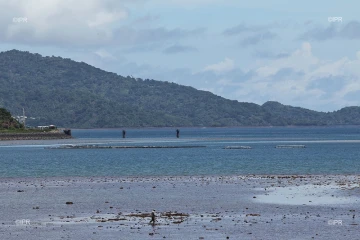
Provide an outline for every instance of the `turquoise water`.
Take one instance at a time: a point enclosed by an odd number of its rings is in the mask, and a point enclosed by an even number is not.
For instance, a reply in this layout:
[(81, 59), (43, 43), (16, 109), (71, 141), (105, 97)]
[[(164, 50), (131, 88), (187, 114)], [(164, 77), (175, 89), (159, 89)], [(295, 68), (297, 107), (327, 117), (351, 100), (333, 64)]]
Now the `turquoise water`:
[[(90, 176), (121, 176), (188, 175), (225, 175), (248, 174), (360, 174), (360, 127), (296, 127), (292, 128), (274, 127), (272, 128), (180, 128), (180, 139), (175, 138), (175, 129), (170, 128), (152, 129), (127, 129), (127, 139), (121, 139), (121, 129), (79, 130), (72, 130), (75, 140), (69, 140), (71, 144), (86, 144), (144, 146), (166, 146), (196, 145), (207, 146), (204, 148), (154, 149), (46, 149), (45, 146), (58, 146), (68, 142), (40, 141), (22, 141), (15, 144), (7, 142), (0, 142), (0, 177)], [(296, 144), (306, 145), (306, 148), (290, 149), (276, 149), (275, 145)], [(227, 150), (223, 147), (239, 145), (252, 146), (250, 150)]]

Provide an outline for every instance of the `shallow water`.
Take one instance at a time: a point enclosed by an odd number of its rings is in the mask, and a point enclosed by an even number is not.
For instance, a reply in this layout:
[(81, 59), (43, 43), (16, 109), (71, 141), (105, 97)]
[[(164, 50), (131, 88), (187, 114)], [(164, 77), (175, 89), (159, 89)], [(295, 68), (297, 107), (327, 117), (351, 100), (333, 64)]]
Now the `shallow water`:
[[(266, 194), (258, 195), (254, 201), (260, 203), (280, 204), (291, 205), (332, 205), (355, 204), (359, 201), (358, 197), (352, 196), (341, 196), (339, 197), (336, 193), (342, 190), (340, 186), (334, 185), (325, 185), (321, 186), (315, 185), (299, 185), (301, 186), (281, 187), (277, 187), (267, 188), (265, 192), (264, 189), (257, 189), (261, 191)], [(359, 188), (359, 184), (355, 184), (351, 187)]]
[[(175, 129), (170, 128), (152, 129), (127, 129), (127, 139), (122, 139), (121, 129), (71, 130), (75, 139), (68, 140), (26, 141), (0, 142), (0, 177), (80, 176), (134, 176), (187, 175), (229, 175), (252, 174), (356, 174), (360, 173), (360, 127), (297, 127), (291, 128), (273, 127), (271, 128), (180, 128), (180, 139), (175, 138)], [(206, 146), (206, 148), (154, 149), (46, 149), (45, 147), (61, 146), (65, 144), (88, 144), (122, 146), (184, 146), (195, 145)], [(275, 145), (287, 145), (304, 144), (306, 148), (277, 149)], [(227, 146), (240, 146), (251, 146), (252, 149), (222, 149)]]

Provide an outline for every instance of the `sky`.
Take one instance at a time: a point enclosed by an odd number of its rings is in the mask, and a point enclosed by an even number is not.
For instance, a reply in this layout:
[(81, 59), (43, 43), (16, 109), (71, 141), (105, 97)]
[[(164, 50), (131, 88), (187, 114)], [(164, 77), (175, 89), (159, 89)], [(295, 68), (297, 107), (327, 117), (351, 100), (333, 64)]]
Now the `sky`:
[(360, 2), (353, 0), (344, 1), (320, 0), (316, 1), (310, 0), (295, 1), (285, 0), (253, 0), (249, 1), (235, 0), (76, 0), (0, 0), (0, 52), (15, 49), (37, 53), (46, 56), (58, 56), (89, 64), (94, 66), (123, 76), (172, 82), (210, 92), (228, 99), (262, 104), (268, 101), (277, 101), (287, 105), (297, 106), (324, 112), (338, 110), (345, 106), (360, 106), (360, 23), (359, 14)]

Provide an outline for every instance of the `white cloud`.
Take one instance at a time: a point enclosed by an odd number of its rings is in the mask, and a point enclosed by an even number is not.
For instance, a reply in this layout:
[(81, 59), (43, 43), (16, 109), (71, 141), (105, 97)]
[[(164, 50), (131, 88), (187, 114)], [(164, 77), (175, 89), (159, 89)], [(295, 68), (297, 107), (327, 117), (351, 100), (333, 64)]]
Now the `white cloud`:
[(235, 66), (233, 60), (229, 58), (225, 58), (225, 60), (221, 62), (214, 64), (206, 66), (202, 71), (206, 72), (207, 71), (211, 71), (218, 74), (221, 73), (227, 72), (233, 70)]
[[(305, 42), (298, 48), (289, 53), (288, 56), (280, 59), (276, 58), (271, 58), (258, 64), (255, 68), (251, 69), (247, 72), (243, 72), (239, 68), (235, 66), (235, 60), (226, 58), (218, 63), (209, 65), (205, 67), (200, 71), (192, 73), (191, 69), (186, 69), (176, 70), (147, 67), (147, 71), (142, 73), (141, 77), (152, 78), (160, 80), (175, 81), (180, 84), (188, 85), (215, 93), (224, 97), (240, 101), (249, 102), (253, 102), (261, 104), (269, 100), (275, 100), (289, 105), (305, 107), (310, 109), (326, 111), (338, 110), (342, 107), (360, 104), (360, 97), (356, 98), (356, 92), (360, 90), (360, 75), (359, 68), (360, 64), (359, 53), (354, 53), (354, 58), (341, 58), (333, 61), (320, 59), (312, 53), (312, 47), (310, 43)], [(138, 77), (140, 70), (136, 68), (130, 73)]]
[(111, 12), (113, 13), (105, 12), (99, 12), (95, 15), (94, 19), (90, 19), (88, 22), (88, 26), (91, 27), (97, 27), (102, 25), (107, 24), (114, 22), (118, 20), (127, 18), (128, 14), (127, 12), (123, 11), (119, 11), (115, 12)]
[[(327, 110), (335, 110), (345, 106), (355, 104), (360, 105), (360, 95), (357, 102), (346, 101), (344, 98), (348, 93), (355, 92), (360, 90), (360, 73), (359, 68), (360, 64), (359, 53), (356, 53), (356, 58), (352, 60), (346, 57), (333, 61), (321, 60), (312, 54), (312, 45), (306, 41), (302, 46), (287, 57), (273, 60), (259, 66), (255, 71), (257, 75), (250, 79), (242, 83), (242, 87), (236, 92), (239, 99), (244, 99), (251, 96), (255, 102), (261, 103), (262, 96), (267, 97), (262, 101), (274, 100), (293, 105), (307, 107), (311, 109), (320, 109), (326, 106)], [(284, 69), (290, 69), (285, 72)]]
[[(126, 22), (130, 15), (130, 6), (149, 1), (147, 0), (79, 0), (75, 1), (69, 0), (24, 0), (10, 1), (0, 0), (0, 41), (4, 43), (49, 46), (93, 47), (97, 48), (105, 45), (118, 46), (142, 44), (152, 42), (164, 42), (170, 39), (176, 39), (195, 36), (205, 32), (205, 28), (198, 28), (190, 30), (180, 28), (152, 27), (150, 26), (142, 27), (137, 24)], [(13, 18), (22, 17), (28, 18), (26, 23), (21, 23), (13, 22)], [(149, 20), (149, 15), (141, 21)]]
[[(217, 3), (225, 4), (227, 3), (222, 0), (157, 0), (158, 5), (159, 4), (176, 6), (189, 7), (201, 5), (207, 5)], [(232, 2), (233, 1), (227, 0), (230, 2)]]
[(279, 71), (281, 69), (285, 68), (289, 68), (293, 69), (297, 71), (301, 71), (308, 72), (319, 63), (319, 59), (312, 55), (311, 44), (307, 42), (303, 43), (301, 48), (293, 52), (289, 57), (283, 58), (278, 59), (268, 62), (268, 64), (264, 66), (259, 67), (256, 71), (260, 76), (265, 77), (272, 75)]
[[(115, 23), (124, 20), (128, 17), (128, 11), (123, 4), (131, 2), (127, 0), (114, 1), (108, 0), (79, 0), (75, 1), (67, 0), (24, 0), (10, 1), (0, 0), (0, 41), (5, 42), (13, 43), (46, 44), (59, 45), (63, 44), (82, 45), (91, 45), (108, 42), (112, 37), (111, 26)], [(17, 23), (13, 22), (13, 18), (22, 17), (28, 18), (26, 23)]]
[(118, 59), (115, 57), (110, 53), (103, 49), (100, 49), (94, 52), (94, 53), (104, 59), (114, 60)]

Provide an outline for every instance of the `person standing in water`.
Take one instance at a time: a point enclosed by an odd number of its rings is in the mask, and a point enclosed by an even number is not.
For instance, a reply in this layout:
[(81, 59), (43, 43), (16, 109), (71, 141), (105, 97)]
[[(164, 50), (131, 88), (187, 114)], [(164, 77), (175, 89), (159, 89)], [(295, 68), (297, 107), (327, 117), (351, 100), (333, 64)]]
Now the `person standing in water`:
[(179, 133), (180, 133), (179, 129), (176, 129), (176, 137), (179, 138)]
[(126, 131), (124, 130), (122, 130), (122, 137), (125, 138), (126, 136)]

